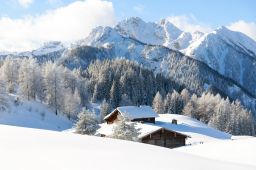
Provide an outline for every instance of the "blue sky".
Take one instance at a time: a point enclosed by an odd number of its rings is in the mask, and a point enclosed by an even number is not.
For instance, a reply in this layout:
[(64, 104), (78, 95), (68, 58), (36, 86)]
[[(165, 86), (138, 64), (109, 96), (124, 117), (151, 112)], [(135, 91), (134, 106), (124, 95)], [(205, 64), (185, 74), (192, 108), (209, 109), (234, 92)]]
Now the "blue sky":
[(166, 18), (175, 25), (184, 31), (194, 31), (198, 30), (204, 32), (209, 32), (223, 25), (232, 30), (239, 31), (244, 33), (256, 41), (256, 0), (104, 0), (14, 0), (0, 0), (0, 51), (18, 51), (29, 50), (37, 48), (45, 41), (60, 41), (68, 43), (84, 38), (90, 33), (92, 29), (98, 26), (112, 26), (122, 19), (134, 16), (141, 17), (143, 20), (156, 22), (163, 18)]
[[(131, 16), (138, 16), (142, 18), (147, 21), (157, 21), (161, 18), (164, 18), (169, 16), (186, 15), (192, 16), (196, 18), (199, 22), (216, 27), (216, 26), (225, 25), (238, 20), (243, 20), (249, 22), (256, 22), (256, 0), (110, 0), (113, 4), (117, 19), (118, 20)], [(64, 6), (78, 0), (36, 0), (26, 7), (19, 4), (18, 0), (0, 0), (0, 16), (7, 16), (13, 18), (18, 18), (29, 15), (38, 15), (44, 13), (45, 11), (55, 9), (59, 7)]]

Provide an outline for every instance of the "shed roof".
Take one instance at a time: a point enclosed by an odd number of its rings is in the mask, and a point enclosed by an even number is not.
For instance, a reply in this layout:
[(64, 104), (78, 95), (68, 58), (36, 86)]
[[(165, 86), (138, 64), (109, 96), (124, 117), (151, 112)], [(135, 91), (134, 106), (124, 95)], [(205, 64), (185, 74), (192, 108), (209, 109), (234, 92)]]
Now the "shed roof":
[(122, 106), (124, 107), (119, 107), (117, 108), (105, 117), (104, 120), (105, 120), (112, 116), (115, 112), (117, 109), (121, 114), (122, 116), (127, 118), (131, 120), (141, 118), (154, 118), (158, 117), (158, 114), (149, 106), (139, 106), (141, 107), (135, 106)]

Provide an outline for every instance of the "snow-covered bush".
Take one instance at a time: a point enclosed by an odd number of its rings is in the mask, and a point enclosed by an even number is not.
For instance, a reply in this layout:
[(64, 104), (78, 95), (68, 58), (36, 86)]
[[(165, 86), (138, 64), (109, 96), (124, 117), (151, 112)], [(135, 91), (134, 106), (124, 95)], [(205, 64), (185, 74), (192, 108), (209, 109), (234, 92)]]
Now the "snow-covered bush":
[(79, 120), (77, 122), (75, 126), (75, 129), (76, 133), (82, 134), (93, 135), (94, 135), (96, 131), (99, 127), (96, 115), (93, 113), (87, 110), (85, 110), (78, 114), (78, 116)]

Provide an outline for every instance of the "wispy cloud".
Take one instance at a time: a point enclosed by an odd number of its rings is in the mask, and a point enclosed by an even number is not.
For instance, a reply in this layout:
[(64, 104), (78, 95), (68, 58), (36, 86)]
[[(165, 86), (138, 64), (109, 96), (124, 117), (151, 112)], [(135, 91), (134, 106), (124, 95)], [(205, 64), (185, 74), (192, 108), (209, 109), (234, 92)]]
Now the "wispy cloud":
[(250, 37), (256, 41), (256, 22), (248, 22), (241, 20), (239, 20), (239, 21), (231, 23), (229, 26), (228, 24), (228, 28), (232, 30), (241, 32), (245, 34)]
[(113, 25), (115, 22), (115, 16), (113, 7), (112, 3), (108, 1), (96, 0), (87, 0), (81, 1), (74, 2), (66, 6), (50, 11), (39, 16), (31, 16), (19, 19), (12, 19), (8, 17), (4, 17), (0, 18), (0, 51), (17, 51), (30, 50), (39, 47), (43, 42), (48, 41), (60, 41), (68, 43), (81, 39), (87, 36), (91, 29), (95, 27), (100, 25), (104, 26), (109, 25)]
[(138, 4), (134, 6), (133, 9), (135, 11), (138, 13), (143, 13), (145, 9), (145, 6), (141, 4)]
[(169, 21), (179, 28), (184, 31), (190, 32), (199, 31), (206, 33), (212, 31), (213, 29), (208, 25), (204, 24), (200, 22), (192, 15), (181, 15), (177, 16), (171, 16), (167, 17), (168, 22)]
[(21, 6), (26, 8), (34, 2), (34, 0), (18, 0), (18, 2)]

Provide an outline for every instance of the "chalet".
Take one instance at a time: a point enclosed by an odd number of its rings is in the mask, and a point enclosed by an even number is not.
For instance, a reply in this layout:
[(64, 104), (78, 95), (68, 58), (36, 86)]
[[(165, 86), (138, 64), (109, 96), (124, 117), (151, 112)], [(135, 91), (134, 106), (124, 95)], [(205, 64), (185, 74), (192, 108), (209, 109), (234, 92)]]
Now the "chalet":
[(177, 126), (177, 120), (169, 120), (172, 122), (157, 122), (156, 119), (158, 116), (151, 107), (147, 106), (139, 106), (141, 107), (133, 106), (125, 106), (123, 107), (119, 107), (114, 110), (108, 115), (104, 119), (106, 122), (98, 131), (101, 136), (111, 136), (113, 127), (115, 126), (115, 123), (119, 121), (121, 117), (126, 117), (129, 121), (136, 122), (136, 126), (140, 131), (139, 139), (143, 143), (155, 145), (169, 148), (173, 148), (183, 146), (186, 144), (186, 140), (189, 136), (171, 129)]
[(139, 106), (141, 107), (133, 106), (126, 106), (122, 107), (119, 107), (114, 110), (108, 115), (103, 119), (108, 123), (106, 124), (111, 124), (120, 119), (120, 116), (128, 118), (129, 120), (134, 122), (149, 123), (155, 123), (155, 118), (159, 116), (158, 115), (150, 106)]
[(140, 130), (141, 134), (139, 136), (140, 141), (143, 143), (155, 145), (169, 148), (173, 148), (183, 146), (187, 145), (186, 144), (186, 138), (190, 137), (182, 133), (166, 128), (157, 125), (149, 124), (138, 124), (138, 128), (142, 129)]

